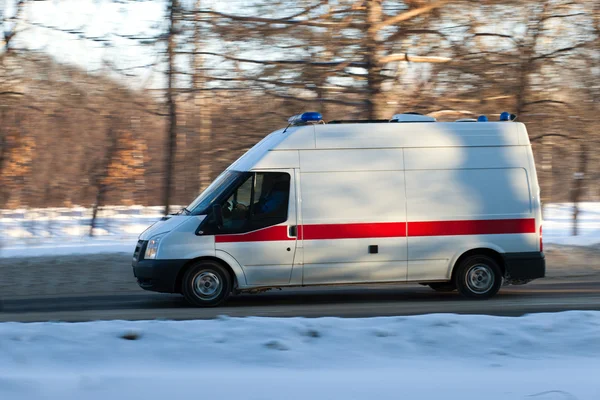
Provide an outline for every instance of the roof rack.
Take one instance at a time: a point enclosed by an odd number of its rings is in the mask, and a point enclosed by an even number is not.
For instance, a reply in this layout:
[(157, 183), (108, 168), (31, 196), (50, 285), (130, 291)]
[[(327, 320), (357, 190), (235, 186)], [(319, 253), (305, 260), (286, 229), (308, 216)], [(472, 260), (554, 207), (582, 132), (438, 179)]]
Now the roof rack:
[[(354, 119), (329, 121), (328, 124), (357, 124), (380, 123), (400, 123), (423, 122), (437, 122), (436, 118), (416, 112), (405, 112), (407, 113), (396, 114), (390, 119), (372, 119), (362, 120)], [(288, 120), (289, 124), (288, 126), (312, 124), (317, 123), (325, 123), (322, 118), (321, 114), (317, 112), (304, 112), (306, 113), (295, 115)], [(456, 122), (487, 122), (488, 118), (484, 115), (480, 115), (477, 119), (471, 118), (464, 118), (456, 120)], [(518, 116), (506, 112), (500, 114), (499, 121), (515, 121)]]
[(337, 120), (329, 121), (328, 124), (336, 124), (355, 123), (387, 123), (390, 121), (387, 119), (375, 119), (373, 120)]
[(396, 114), (390, 119), (380, 119), (358, 120), (336, 120), (328, 122), (328, 124), (334, 124), (357, 123), (392, 123), (415, 122), (434, 122), (437, 120), (435, 118), (428, 116), (415, 112), (406, 112), (408, 113)]

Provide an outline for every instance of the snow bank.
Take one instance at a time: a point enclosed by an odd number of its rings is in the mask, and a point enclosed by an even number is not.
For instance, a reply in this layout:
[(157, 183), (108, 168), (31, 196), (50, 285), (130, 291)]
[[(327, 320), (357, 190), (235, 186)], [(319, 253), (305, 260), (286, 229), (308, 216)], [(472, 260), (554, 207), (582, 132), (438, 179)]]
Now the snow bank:
[(80, 240), (75, 240), (63, 242), (56, 241), (42, 242), (36, 245), (19, 245), (0, 248), (0, 258), (21, 257), (58, 256), (85, 254), (122, 253), (133, 254), (137, 242), (136, 238), (117, 240), (104, 240), (89, 238), (83, 238)]
[(578, 226), (578, 236), (572, 236), (573, 224), (572, 218), (573, 212), (573, 203), (566, 203), (550, 204), (545, 207), (543, 230), (544, 242), (548, 243), (565, 245), (586, 246), (600, 244), (600, 203), (596, 202), (579, 204)]
[(189, 396), (204, 398), (294, 399), (391, 399), (406, 398), (515, 399), (531, 396), (543, 399), (596, 399), (600, 389), (597, 373), (600, 369), (600, 312), (568, 312), (556, 314), (539, 314), (516, 318), (446, 315), (360, 319), (323, 318), (319, 319), (220, 318), (216, 320), (175, 322), (169, 321), (64, 323), (0, 324), (0, 398), (15, 400), (35, 398), (54, 399), (119, 399), (132, 398), (159, 399)]
[[(132, 253), (140, 233), (162, 217), (162, 207), (122, 206), (104, 207), (99, 213), (93, 238), (88, 237), (93, 209), (79, 207), (69, 208), (60, 208), (8, 210), (0, 210), (0, 257), (39, 256), (55, 256), (73, 254), (124, 253)], [(174, 210), (181, 208), (175, 206)]]

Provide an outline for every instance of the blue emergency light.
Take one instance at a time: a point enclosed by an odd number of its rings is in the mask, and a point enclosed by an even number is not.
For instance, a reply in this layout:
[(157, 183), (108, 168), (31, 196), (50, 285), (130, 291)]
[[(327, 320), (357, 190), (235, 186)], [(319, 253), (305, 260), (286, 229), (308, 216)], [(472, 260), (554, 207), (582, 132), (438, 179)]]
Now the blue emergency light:
[(291, 117), (288, 119), (288, 123), (292, 125), (299, 125), (314, 122), (318, 122), (322, 121), (322, 116), (320, 113), (316, 112), (303, 112), (305, 113), (295, 115)]
[(500, 115), (500, 121), (510, 121), (510, 114), (507, 112), (502, 112)]
[(477, 119), (478, 122), (488, 122), (488, 118), (484, 115), (480, 115)]

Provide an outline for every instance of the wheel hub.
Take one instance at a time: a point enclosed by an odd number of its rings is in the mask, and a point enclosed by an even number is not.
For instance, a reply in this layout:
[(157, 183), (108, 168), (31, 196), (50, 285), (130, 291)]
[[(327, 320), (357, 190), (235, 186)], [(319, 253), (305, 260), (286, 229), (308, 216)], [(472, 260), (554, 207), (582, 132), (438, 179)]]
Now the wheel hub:
[(193, 282), (193, 288), (196, 295), (201, 298), (205, 300), (211, 300), (217, 297), (221, 292), (223, 285), (218, 275), (212, 272), (208, 271), (204, 271), (199, 273), (194, 277)]
[(493, 286), (495, 281), (495, 277), (493, 272), (489, 266), (482, 264), (478, 264), (473, 266), (468, 270), (467, 275), (466, 283), (469, 289), (473, 292), (479, 294), (484, 294), (491, 290)]

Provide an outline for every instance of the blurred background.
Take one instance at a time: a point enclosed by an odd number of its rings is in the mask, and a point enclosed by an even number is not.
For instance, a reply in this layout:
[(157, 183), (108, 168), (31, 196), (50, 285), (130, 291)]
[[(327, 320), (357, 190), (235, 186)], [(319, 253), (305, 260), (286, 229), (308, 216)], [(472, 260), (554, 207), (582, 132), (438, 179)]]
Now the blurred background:
[[(596, 0), (441, 1), (429, 0), (136, 0), (0, 0), (0, 207), (1, 211), (0, 232), (5, 242), (55, 236), (68, 230), (71, 236), (104, 235), (119, 227), (121, 234), (134, 236), (156, 217), (187, 204), (229, 164), (268, 133), (284, 126), (291, 115), (309, 110), (321, 112), (326, 120), (343, 118), (386, 119), (399, 112), (415, 111), (449, 121), (486, 114), (492, 121), (503, 111), (513, 112), (529, 129), (545, 204), (560, 204), (561, 218), (572, 220), (580, 215), (578, 203), (600, 201), (600, 169), (596, 148), (600, 133), (600, 3)], [(579, 234), (585, 226), (569, 224), (570, 234)], [(114, 219), (136, 217), (127, 228)]]

